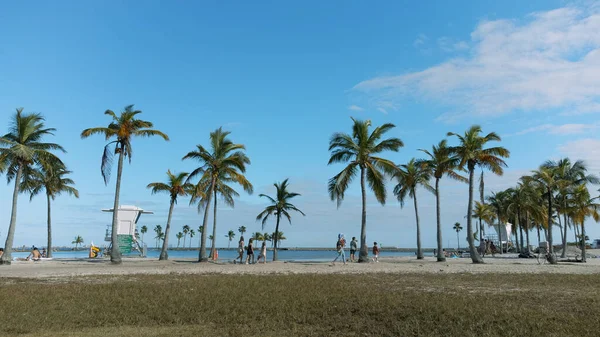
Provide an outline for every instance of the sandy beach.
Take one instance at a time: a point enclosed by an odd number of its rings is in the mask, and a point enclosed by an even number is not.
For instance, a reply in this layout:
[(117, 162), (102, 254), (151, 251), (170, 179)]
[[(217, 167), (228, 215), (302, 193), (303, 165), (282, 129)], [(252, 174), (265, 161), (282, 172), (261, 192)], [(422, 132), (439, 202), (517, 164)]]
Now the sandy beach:
[[(539, 265), (536, 259), (523, 259), (511, 254), (485, 258), (485, 264), (481, 265), (472, 264), (469, 258), (450, 258), (444, 263), (439, 263), (432, 257), (427, 257), (423, 260), (417, 260), (413, 257), (381, 258), (379, 263), (349, 263), (345, 265), (338, 263), (332, 265), (328, 262), (272, 262), (252, 265), (234, 264), (230, 261), (199, 263), (192, 259), (176, 259), (165, 261), (143, 258), (124, 258), (122, 265), (113, 265), (107, 260), (70, 259), (33, 262), (34, 261), (16, 261), (10, 266), (0, 268), (0, 278), (65, 278), (81, 276), (108, 275), (163, 274), (302, 274), (354, 274), (377, 273), (501, 273), (527, 274), (538, 273), (577, 274), (600, 274), (600, 258), (588, 258), (587, 263), (561, 262), (557, 265)], [(587, 254), (600, 256), (600, 250), (592, 250)]]

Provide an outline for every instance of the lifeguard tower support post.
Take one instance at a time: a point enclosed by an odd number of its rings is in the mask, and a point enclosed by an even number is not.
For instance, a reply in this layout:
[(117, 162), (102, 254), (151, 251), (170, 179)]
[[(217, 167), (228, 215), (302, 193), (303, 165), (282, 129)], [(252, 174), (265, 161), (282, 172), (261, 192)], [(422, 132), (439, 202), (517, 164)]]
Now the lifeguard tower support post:
[[(153, 211), (146, 211), (136, 206), (128, 205), (120, 205), (117, 214), (118, 228), (117, 233), (118, 243), (120, 250), (123, 254), (130, 254), (133, 247), (138, 249), (144, 258), (146, 255), (146, 245), (141, 246), (136, 237), (136, 226), (139, 219), (142, 214), (153, 214)], [(111, 232), (107, 231), (105, 241), (111, 241)], [(109, 209), (103, 209), (102, 212), (113, 212), (113, 208)]]

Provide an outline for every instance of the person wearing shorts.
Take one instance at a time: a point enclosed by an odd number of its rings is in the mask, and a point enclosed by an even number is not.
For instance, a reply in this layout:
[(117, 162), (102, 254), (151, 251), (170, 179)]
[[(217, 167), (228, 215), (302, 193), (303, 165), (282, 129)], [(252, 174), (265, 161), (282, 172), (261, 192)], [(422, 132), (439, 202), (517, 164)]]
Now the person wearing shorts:
[(254, 259), (253, 242), (254, 238), (250, 238), (249, 241), (247, 248), (247, 253), (246, 262), (244, 263), (248, 264), (249, 260), (252, 265), (254, 263)]
[(378, 246), (377, 242), (374, 242), (374, 245), (372, 251), (374, 256), (373, 258), (373, 262), (379, 262), (378, 259), (378, 255), (379, 257), (380, 250)]
[(238, 258), (240, 265), (243, 261), (244, 247), (244, 238), (245, 237), (241, 236), (238, 245), (238, 256), (234, 261), (235, 263)]
[(263, 241), (261, 248), (261, 251), (256, 261), (257, 265), (260, 261), (262, 257), (263, 260), (263, 264), (266, 264), (266, 253), (267, 249), (266, 246), (266, 242)]
[(352, 237), (352, 240), (350, 244), (350, 262), (355, 262), (355, 255), (357, 248), (357, 242), (356, 237)]

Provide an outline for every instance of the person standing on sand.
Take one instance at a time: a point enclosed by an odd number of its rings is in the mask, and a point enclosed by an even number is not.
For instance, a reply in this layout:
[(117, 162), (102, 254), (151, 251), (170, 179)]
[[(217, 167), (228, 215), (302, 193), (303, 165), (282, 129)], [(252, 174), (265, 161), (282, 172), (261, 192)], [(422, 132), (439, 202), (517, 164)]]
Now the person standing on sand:
[(355, 255), (357, 248), (357, 242), (356, 237), (352, 237), (352, 240), (350, 244), (350, 262), (355, 262)]
[(261, 251), (256, 261), (257, 265), (259, 263), (261, 258), (263, 259), (263, 263), (266, 264), (266, 251), (267, 251), (266, 247), (266, 243), (264, 240), (261, 247)]
[(244, 238), (245, 237), (241, 236), (238, 245), (238, 257), (234, 260), (234, 264), (239, 258), (240, 262), (238, 263), (242, 264), (243, 263), (244, 245)]
[(341, 255), (341, 258), (344, 265), (346, 264), (346, 263), (344, 251), (345, 241), (344, 235), (340, 233), (338, 236), (338, 240), (336, 244), (336, 249), (338, 254), (334, 260), (333, 259), (332, 265), (335, 265), (335, 263)]
[(372, 251), (374, 256), (373, 258), (373, 262), (377, 262), (378, 264), (378, 257), (380, 252), (380, 248), (378, 246), (377, 242), (374, 242), (374, 245)]
[(247, 248), (247, 256), (245, 264), (248, 264), (249, 260), (252, 261), (249, 263), (254, 264), (254, 259), (253, 242), (253, 238), (250, 238), (249, 241)]

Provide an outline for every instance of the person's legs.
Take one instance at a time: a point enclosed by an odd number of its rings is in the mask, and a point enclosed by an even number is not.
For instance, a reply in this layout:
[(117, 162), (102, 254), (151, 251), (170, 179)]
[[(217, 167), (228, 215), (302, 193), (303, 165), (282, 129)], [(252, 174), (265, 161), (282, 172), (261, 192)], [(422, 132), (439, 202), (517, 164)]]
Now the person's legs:
[(346, 264), (345, 254), (343, 248), (341, 251), (342, 259), (343, 263)]

